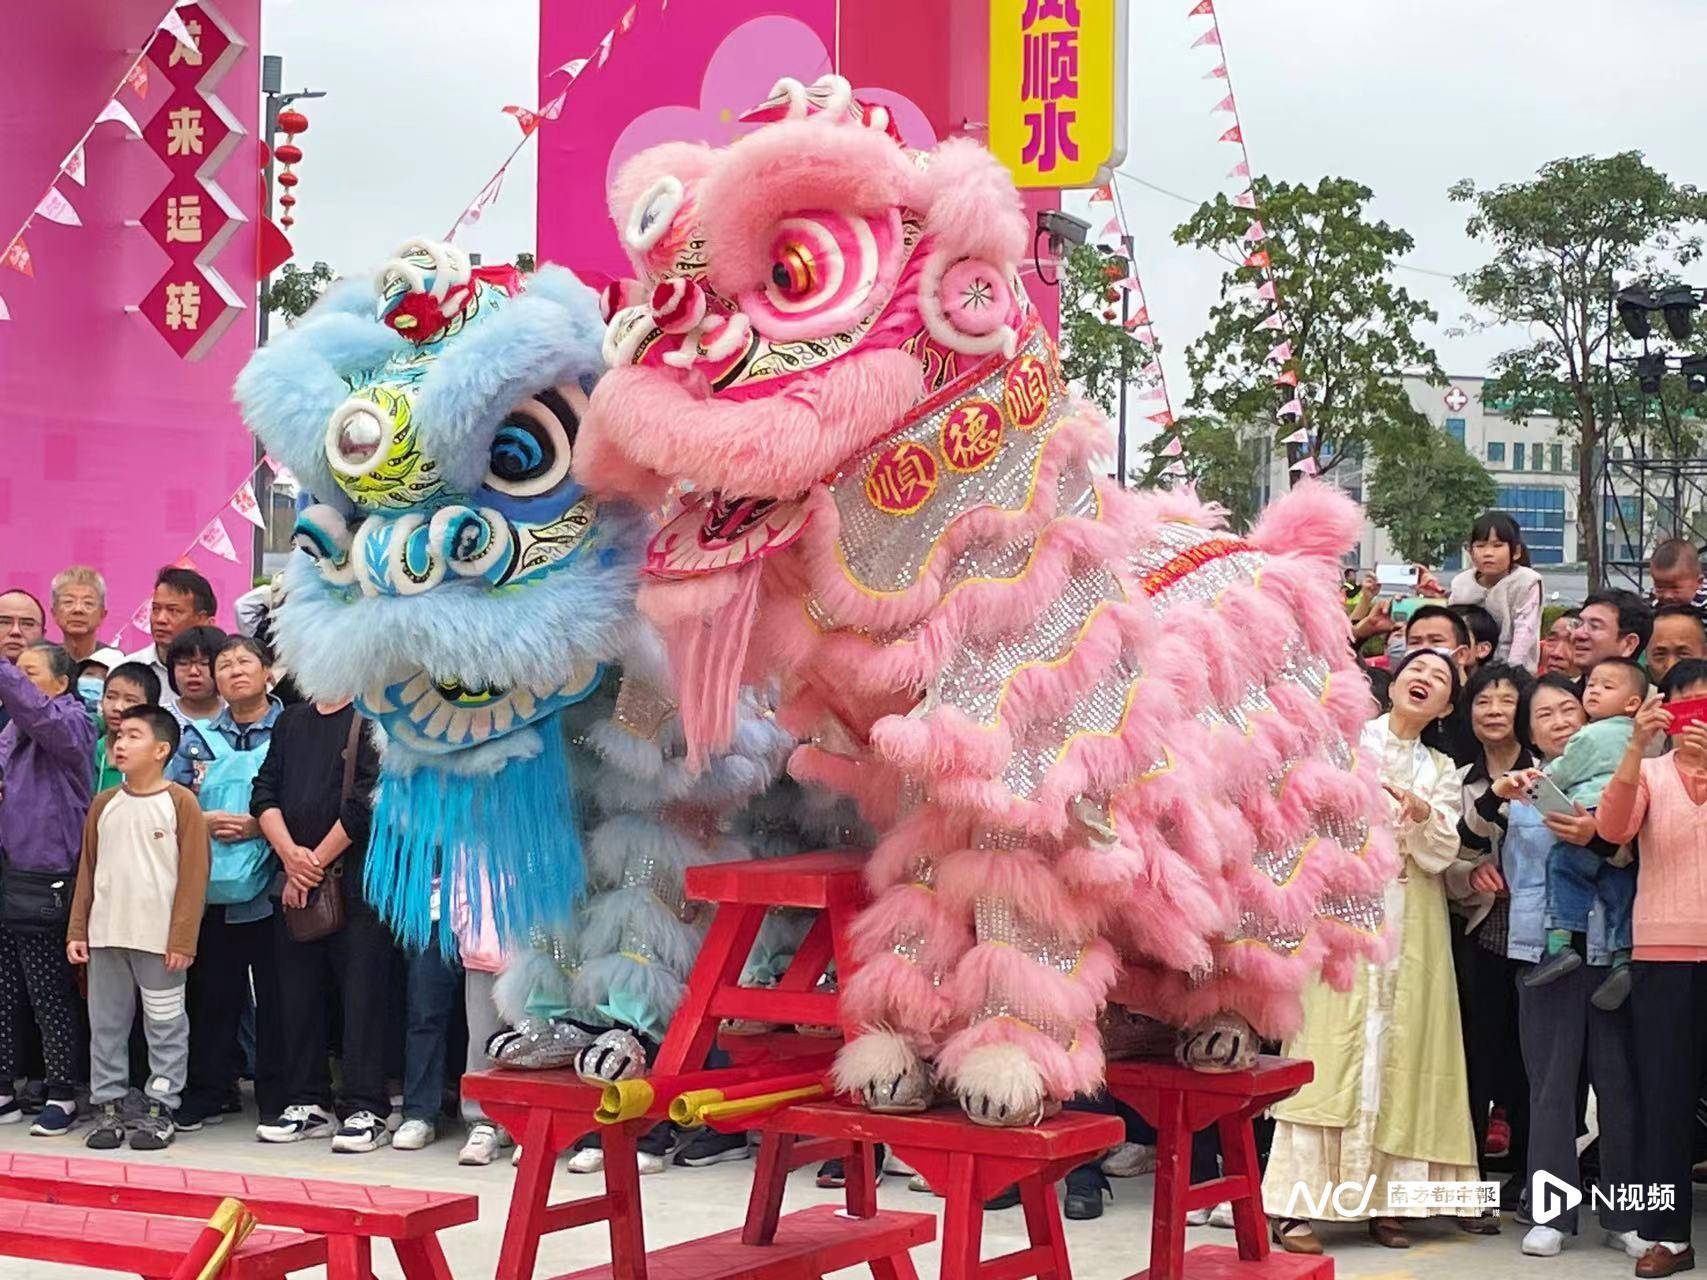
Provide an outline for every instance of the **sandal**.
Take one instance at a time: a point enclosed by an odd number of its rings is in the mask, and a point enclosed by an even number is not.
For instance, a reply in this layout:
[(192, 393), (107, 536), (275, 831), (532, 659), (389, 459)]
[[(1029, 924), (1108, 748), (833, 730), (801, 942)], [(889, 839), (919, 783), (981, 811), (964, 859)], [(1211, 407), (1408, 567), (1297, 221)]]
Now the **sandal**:
[(1287, 1253), (1317, 1256), (1324, 1254), (1324, 1247), (1308, 1221), (1295, 1218), (1272, 1218), (1271, 1223), (1271, 1232), (1274, 1243)]
[(1404, 1226), (1397, 1218), (1375, 1218), (1370, 1221), (1369, 1232), (1372, 1239), (1380, 1246), (1391, 1249), (1408, 1249), (1413, 1244)]

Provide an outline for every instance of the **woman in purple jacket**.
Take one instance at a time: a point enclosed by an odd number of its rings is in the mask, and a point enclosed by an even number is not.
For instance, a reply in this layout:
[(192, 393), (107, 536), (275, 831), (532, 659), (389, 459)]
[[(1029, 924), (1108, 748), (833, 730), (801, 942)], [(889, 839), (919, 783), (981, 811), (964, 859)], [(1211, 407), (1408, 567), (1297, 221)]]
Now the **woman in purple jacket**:
[(14, 663), (0, 658), (0, 706), (10, 717), (0, 736), (0, 970), (0, 1123), (17, 1123), (23, 1116), (13, 1092), (19, 1069), (17, 1027), (26, 1008), (32, 1011), (42, 1039), (48, 1102), (31, 1131), (45, 1137), (68, 1132), (75, 1118), (77, 1020), (72, 975), (65, 954), (65, 915), (56, 915), (58, 899), (68, 908), (91, 791), (90, 759), (95, 737), (93, 721), (72, 684), (73, 660), (61, 646), (39, 641), (26, 647)]

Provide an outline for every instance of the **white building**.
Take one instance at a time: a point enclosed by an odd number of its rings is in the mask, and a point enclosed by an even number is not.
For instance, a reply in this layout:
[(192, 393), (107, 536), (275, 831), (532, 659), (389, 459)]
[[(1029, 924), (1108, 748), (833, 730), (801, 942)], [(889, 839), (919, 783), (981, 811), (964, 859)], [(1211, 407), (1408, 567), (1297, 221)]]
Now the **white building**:
[[(1403, 380), (1413, 405), (1439, 430), (1455, 439), (1486, 467), (1499, 487), (1495, 505), (1516, 517), (1537, 568), (1579, 564), (1577, 448), (1561, 435), (1558, 420), (1542, 414), (1514, 422), (1497, 405), (1483, 402), (1484, 377), (1453, 376), (1445, 386), (1431, 385), (1421, 376), (1408, 376)], [(1256, 442), (1262, 503), (1288, 486), (1285, 453), (1266, 440)], [(1358, 551), (1359, 566), (1401, 561), (1385, 532), (1366, 520)], [(1348, 458), (1329, 471), (1326, 477), (1361, 503), (1364, 496), (1365, 468), (1361, 459)], [(1611, 543), (1614, 533), (1602, 512), (1604, 541)], [(1451, 570), (1462, 566), (1457, 557), (1440, 568)]]

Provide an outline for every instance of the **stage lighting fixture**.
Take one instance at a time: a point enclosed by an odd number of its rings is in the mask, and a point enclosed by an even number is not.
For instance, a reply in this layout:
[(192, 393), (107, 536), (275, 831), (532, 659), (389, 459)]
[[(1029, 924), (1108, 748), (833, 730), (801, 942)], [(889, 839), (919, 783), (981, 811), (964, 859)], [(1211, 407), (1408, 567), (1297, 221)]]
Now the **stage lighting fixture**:
[(1660, 393), (1663, 378), (1666, 368), (1666, 356), (1662, 353), (1654, 353), (1637, 357), (1634, 363), (1639, 389), (1646, 396)]
[(1651, 331), (1650, 313), (1655, 307), (1654, 299), (1647, 291), (1638, 287), (1630, 287), (1620, 291), (1616, 298), (1616, 306), (1620, 320), (1629, 335), (1637, 339), (1646, 339)]
[(1662, 290), (1654, 301), (1656, 307), (1662, 311), (1666, 325), (1673, 338), (1681, 342), (1690, 338), (1694, 312), (1698, 304), (1694, 290), (1686, 285), (1674, 285)]

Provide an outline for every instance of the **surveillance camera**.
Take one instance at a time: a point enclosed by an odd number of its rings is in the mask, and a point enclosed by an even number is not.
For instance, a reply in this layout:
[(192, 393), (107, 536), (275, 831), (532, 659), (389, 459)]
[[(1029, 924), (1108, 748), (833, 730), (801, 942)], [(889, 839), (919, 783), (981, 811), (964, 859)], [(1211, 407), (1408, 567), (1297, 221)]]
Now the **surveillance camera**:
[(1090, 229), (1090, 222), (1056, 209), (1043, 209), (1037, 213), (1037, 229), (1040, 234), (1047, 236), (1053, 245), (1065, 244), (1081, 245), (1087, 242)]

